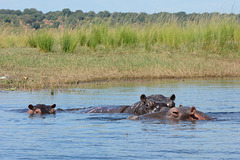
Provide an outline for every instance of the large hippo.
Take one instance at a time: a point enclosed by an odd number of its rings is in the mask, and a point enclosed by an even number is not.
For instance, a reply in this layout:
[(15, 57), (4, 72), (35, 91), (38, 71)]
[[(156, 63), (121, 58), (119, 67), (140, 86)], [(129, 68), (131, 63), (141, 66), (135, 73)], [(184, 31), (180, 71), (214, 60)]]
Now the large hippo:
[(56, 106), (56, 104), (50, 105), (40, 104), (34, 105), (30, 104), (28, 107), (29, 109), (27, 113), (31, 115), (38, 114), (38, 115), (47, 114), (55, 114), (55, 109), (54, 109)]
[(71, 109), (61, 110), (64, 111), (75, 111), (77, 110), (81, 113), (128, 113), (137, 115), (141, 115), (149, 113), (152, 113), (160, 111), (162, 107), (168, 107), (170, 108), (175, 106), (174, 99), (175, 101), (175, 96), (174, 94), (170, 96), (172, 97), (166, 97), (162, 95), (158, 94), (159, 95), (153, 95), (146, 97), (145, 93), (140, 96), (140, 101), (130, 106), (126, 105), (120, 106), (112, 106), (96, 107), (92, 107), (83, 109), (81, 108)]
[(132, 120), (141, 119), (155, 119), (162, 120), (179, 121), (186, 121), (191, 120), (189, 121), (200, 120), (211, 120), (211, 117), (210, 117), (204, 113), (200, 111), (196, 110), (196, 108), (194, 107), (184, 107), (181, 105), (177, 108), (178, 107), (169, 108), (165, 107), (161, 109), (163, 110), (158, 112), (146, 114), (141, 116), (130, 116), (126, 119), (134, 119)]
[(173, 94), (169, 97), (166, 97), (160, 94), (154, 94), (156, 95), (151, 95), (146, 98), (149, 100), (151, 100), (155, 102), (156, 103), (164, 103), (168, 106), (166, 107), (170, 107), (170, 108), (175, 106), (175, 102), (174, 102), (176, 98), (175, 94)]

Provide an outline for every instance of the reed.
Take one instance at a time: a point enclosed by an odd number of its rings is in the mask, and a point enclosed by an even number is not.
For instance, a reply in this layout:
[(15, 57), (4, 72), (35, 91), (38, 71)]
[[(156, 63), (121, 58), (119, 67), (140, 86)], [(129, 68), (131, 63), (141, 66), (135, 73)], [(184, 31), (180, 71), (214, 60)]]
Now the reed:
[(38, 33), (37, 31), (36, 38), (36, 42), (39, 49), (44, 52), (51, 52), (53, 47), (54, 41), (54, 39), (53, 34), (48, 31), (39, 31)]
[(69, 31), (65, 31), (61, 37), (60, 42), (61, 47), (61, 51), (65, 53), (73, 53), (77, 46), (79, 41), (77, 35), (76, 37), (74, 33), (70, 33)]
[(125, 25), (111, 26), (107, 24), (94, 24), (83, 26), (74, 30), (52, 30), (30, 31), (26, 35), (25, 31), (16, 32), (12, 29), (8, 29), (3, 27), (0, 31), (1, 38), (0, 45), (1, 48), (16, 47), (20, 47), (24, 46), (28, 43), (30, 47), (36, 47), (36, 45), (43, 51), (52, 52), (53, 43), (55, 43), (62, 52), (74, 52), (77, 47), (87, 47), (94, 50), (97, 50), (98, 46), (102, 46), (103, 48), (116, 50), (117, 48), (130, 47), (129, 49), (142, 47), (143, 45), (145, 51), (149, 52), (153, 49), (160, 48), (163, 46), (174, 49), (186, 49), (190, 52), (198, 50), (204, 50), (223, 54), (228, 51), (238, 51), (240, 47), (240, 29), (239, 18), (236, 16), (223, 16), (217, 15), (212, 17), (206, 17), (202, 16), (195, 19), (194, 21), (190, 19), (182, 22), (172, 17), (168, 17), (167, 23), (157, 24), (138, 25), (138, 26)]
[(0, 25), (0, 48), (18, 47), (26, 47), (28, 43), (28, 37), (26, 32), (21, 30), (19, 27), (19, 29), (8, 27), (9, 26)]
[(37, 47), (37, 43), (36, 34), (32, 34), (28, 36), (28, 44), (31, 46), (29, 47), (36, 48)]

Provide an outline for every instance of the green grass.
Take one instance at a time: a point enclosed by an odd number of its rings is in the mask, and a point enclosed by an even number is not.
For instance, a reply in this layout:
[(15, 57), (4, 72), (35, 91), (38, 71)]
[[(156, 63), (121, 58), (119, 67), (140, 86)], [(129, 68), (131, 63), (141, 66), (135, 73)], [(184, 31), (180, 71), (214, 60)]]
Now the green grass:
[(51, 52), (53, 47), (54, 42), (54, 38), (52, 33), (48, 31), (39, 31), (36, 35), (36, 42), (39, 49), (44, 52)]
[(0, 86), (6, 86), (9, 88), (28, 88), (35, 89), (49, 87), (56, 87), (68, 84), (76, 84), (82, 82), (112, 80), (132, 79), (137, 78), (188, 78), (211, 77), (240, 77), (240, 55), (233, 53), (228, 53), (228, 55), (223, 55), (211, 53), (197, 52), (189, 53), (173, 49), (167, 49), (163, 51), (143, 52), (140, 48), (130, 52), (124, 48), (106, 53), (93, 51), (89, 50), (87, 53), (75, 54), (62, 54), (62, 52), (46, 53), (41, 53), (37, 48), (33, 49), (29, 48), (10, 48), (8, 49), (0, 49), (0, 75), (6, 74), (10, 77), (8, 81), (0, 81)]
[[(4, 28), (0, 28), (0, 76), (7, 74), (12, 78), (6, 81), (0, 81), (0, 85), (4, 86), (9, 85), (10, 88), (21, 87), (40, 88), (90, 81), (136, 78), (185, 78), (208, 77), (240, 77), (240, 25), (238, 20), (234, 17), (214, 17), (210, 19), (199, 18), (195, 21), (180, 22), (170, 19), (168, 23), (160, 24), (153, 24), (133, 26), (128, 25), (122, 26), (114, 26), (93, 24), (73, 30), (56, 30), (24, 31)], [(31, 48), (26, 48), (27, 44)]]
[(77, 46), (80, 39), (78, 41), (78, 37), (73, 35), (75, 34), (73, 33), (68, 32), (70, 31), (65, 31), (62, 36), (60, 40), (61, 50), (62, 52), (67, 53), (73, 53)]
[(175, 49), (186, 49), (190, 52), (202, 50), (218, 53), (222, 53), (230, 51), (239, 51), (240, 47), (240, 28), (239, 19), (235, 16), (229, 16), (221, 17), (216, 15), (211, 18), (201, 17), (198, 18), (194, 21), (190, 21), (180, 22), (170, 17), (168, 23), (158, 24), (153, 24), (133, 26), (129, 25), (120, 26), (112, 26), (105, 24), (100, 25), (96, 24), (89, 25), (73, 30), (55, 30), (57, 29), (34, 31), (24, 32), (20, 30), (8, 29), (5, 27), (1, 28), (0, 33), (0, 48), (17, 47), (25, 47), (27, 43), (28, 45), (33, 48), (37, 47), (44, 52), (52, 52), (55, 45), (58, 51), (65, 53), (68, 52), (70, 53), (75, 51), (77, 47), (87, 47), (96, 51), (98, 47), (113, 50), (123, 47), (138, 48), (144, 45), (144, 50), (148, 52), (156, 49), (156, 46), (166, 46)]

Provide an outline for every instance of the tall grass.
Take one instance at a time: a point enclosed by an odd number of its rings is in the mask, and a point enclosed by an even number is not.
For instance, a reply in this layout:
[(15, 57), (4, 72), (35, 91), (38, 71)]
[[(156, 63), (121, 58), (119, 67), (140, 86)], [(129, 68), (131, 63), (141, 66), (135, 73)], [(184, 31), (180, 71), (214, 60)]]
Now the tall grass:
[(70, 33), (69, 31), (65, 31), (62, 36), (60, 40), (61, 48), (62, 52), (69, 53), (75, 52), (74, 51), (76, 48), (79, 41), (76, 35), (73, 34), (75, 33)]
[(37, 42), (36, 35), (34, 34), (32, 34), (28, 36), (28, 44), (31, 46), (29, 47), (36, 48), (37, 46)]
[(39, 31), (36, 35), (36, 41), (37, 45), (40, 49), (41, 50), (44, 52), (51, 52), (53, 47), (54, 41), (54, 39), (53, 34), (48, 31)]
[(21, 28), (18, 29), (9, 27), (2, 24), (0, 24), (0, 48), (18, 47), (26, 47), (28, 43), (28, 36), (26, 32), (21, 30)]
[(97, 50), (98, 46), (114, 50), (120, 47), (132, 49), (133, 48), (141, 48), (147, 52), (148, 52), (157, 47), (162, 49), (162, 46), (174, 49), (183, 49), (190, 52), (202, 50), (207, 51), (221, 53), (231, 51), (239, 51), (240, 47), (240, 20), (237, 16), (231, 15), (224, 16), (220, 15), (217, 15), (212, 17), (206, 17), (202, 16), (195, 18), (195, 20), (190, 19), (183, 22), (178, 20), (173, 17), (167, 17), (168, 19), (165, 23), (157, 24), (137, 25), (112, 26), (105, 24), (93, 24), (85, 26), (81, 26), (80, 28), (73, 30), (53, 30), (49, 31), (45, 30), (40, 31), (36, 31), (31, 34), (20, 33), (16, 34), (8, 34), (8, 31), (0, 29), (0, 47), (4, 48), (11, 47), (21, 46), (21, 36), (25, 34), (23, 37), (29, 36), (24, 41), (26, 42), (32, 47), (37, 47), (46, 52), (52, 52), (53, 43), (60, 46), (60, 52), (74, 52), (77, 47), (87, 47), (94, 50)]

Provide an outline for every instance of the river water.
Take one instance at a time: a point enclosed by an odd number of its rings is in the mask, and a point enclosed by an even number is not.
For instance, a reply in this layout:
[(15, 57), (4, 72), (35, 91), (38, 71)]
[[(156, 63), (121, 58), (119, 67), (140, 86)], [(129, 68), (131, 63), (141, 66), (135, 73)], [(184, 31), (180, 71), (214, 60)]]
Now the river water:
[[(64, 89), (55, 89), (53, 96), (49, 90), (35, 91), (0, 91), (0, 160), (27, 159), (61, 159), (65, 160), (84, 159), (127, 159), (131, 160), (142, 159), (195, 159), (239, 159), (240, 155), (240, 79), (210, 79), (206, 80), (144, 80), (121, 82), (85, 84)], [(173, 92), (176, 96), (176, 105), (192, 106), (216, 119), (209, 121), (198, 121), (194, 122), (186, 121), (176, 123), (165, 121), (164, 122), (158, 121), (127, 120), (128, 114), (86, 114), (61, 112), (57, 112), (56, 115), (47, 115), (30, 118), (26, 113), (28, 104), (57, 104), (57, 108), (67, 109), (73, 108), (108, 105), (130, 105), (139, 101), (139, 97), (143, 93), (147, 95), (156, 94), (162, 94), (169, 97)]]

